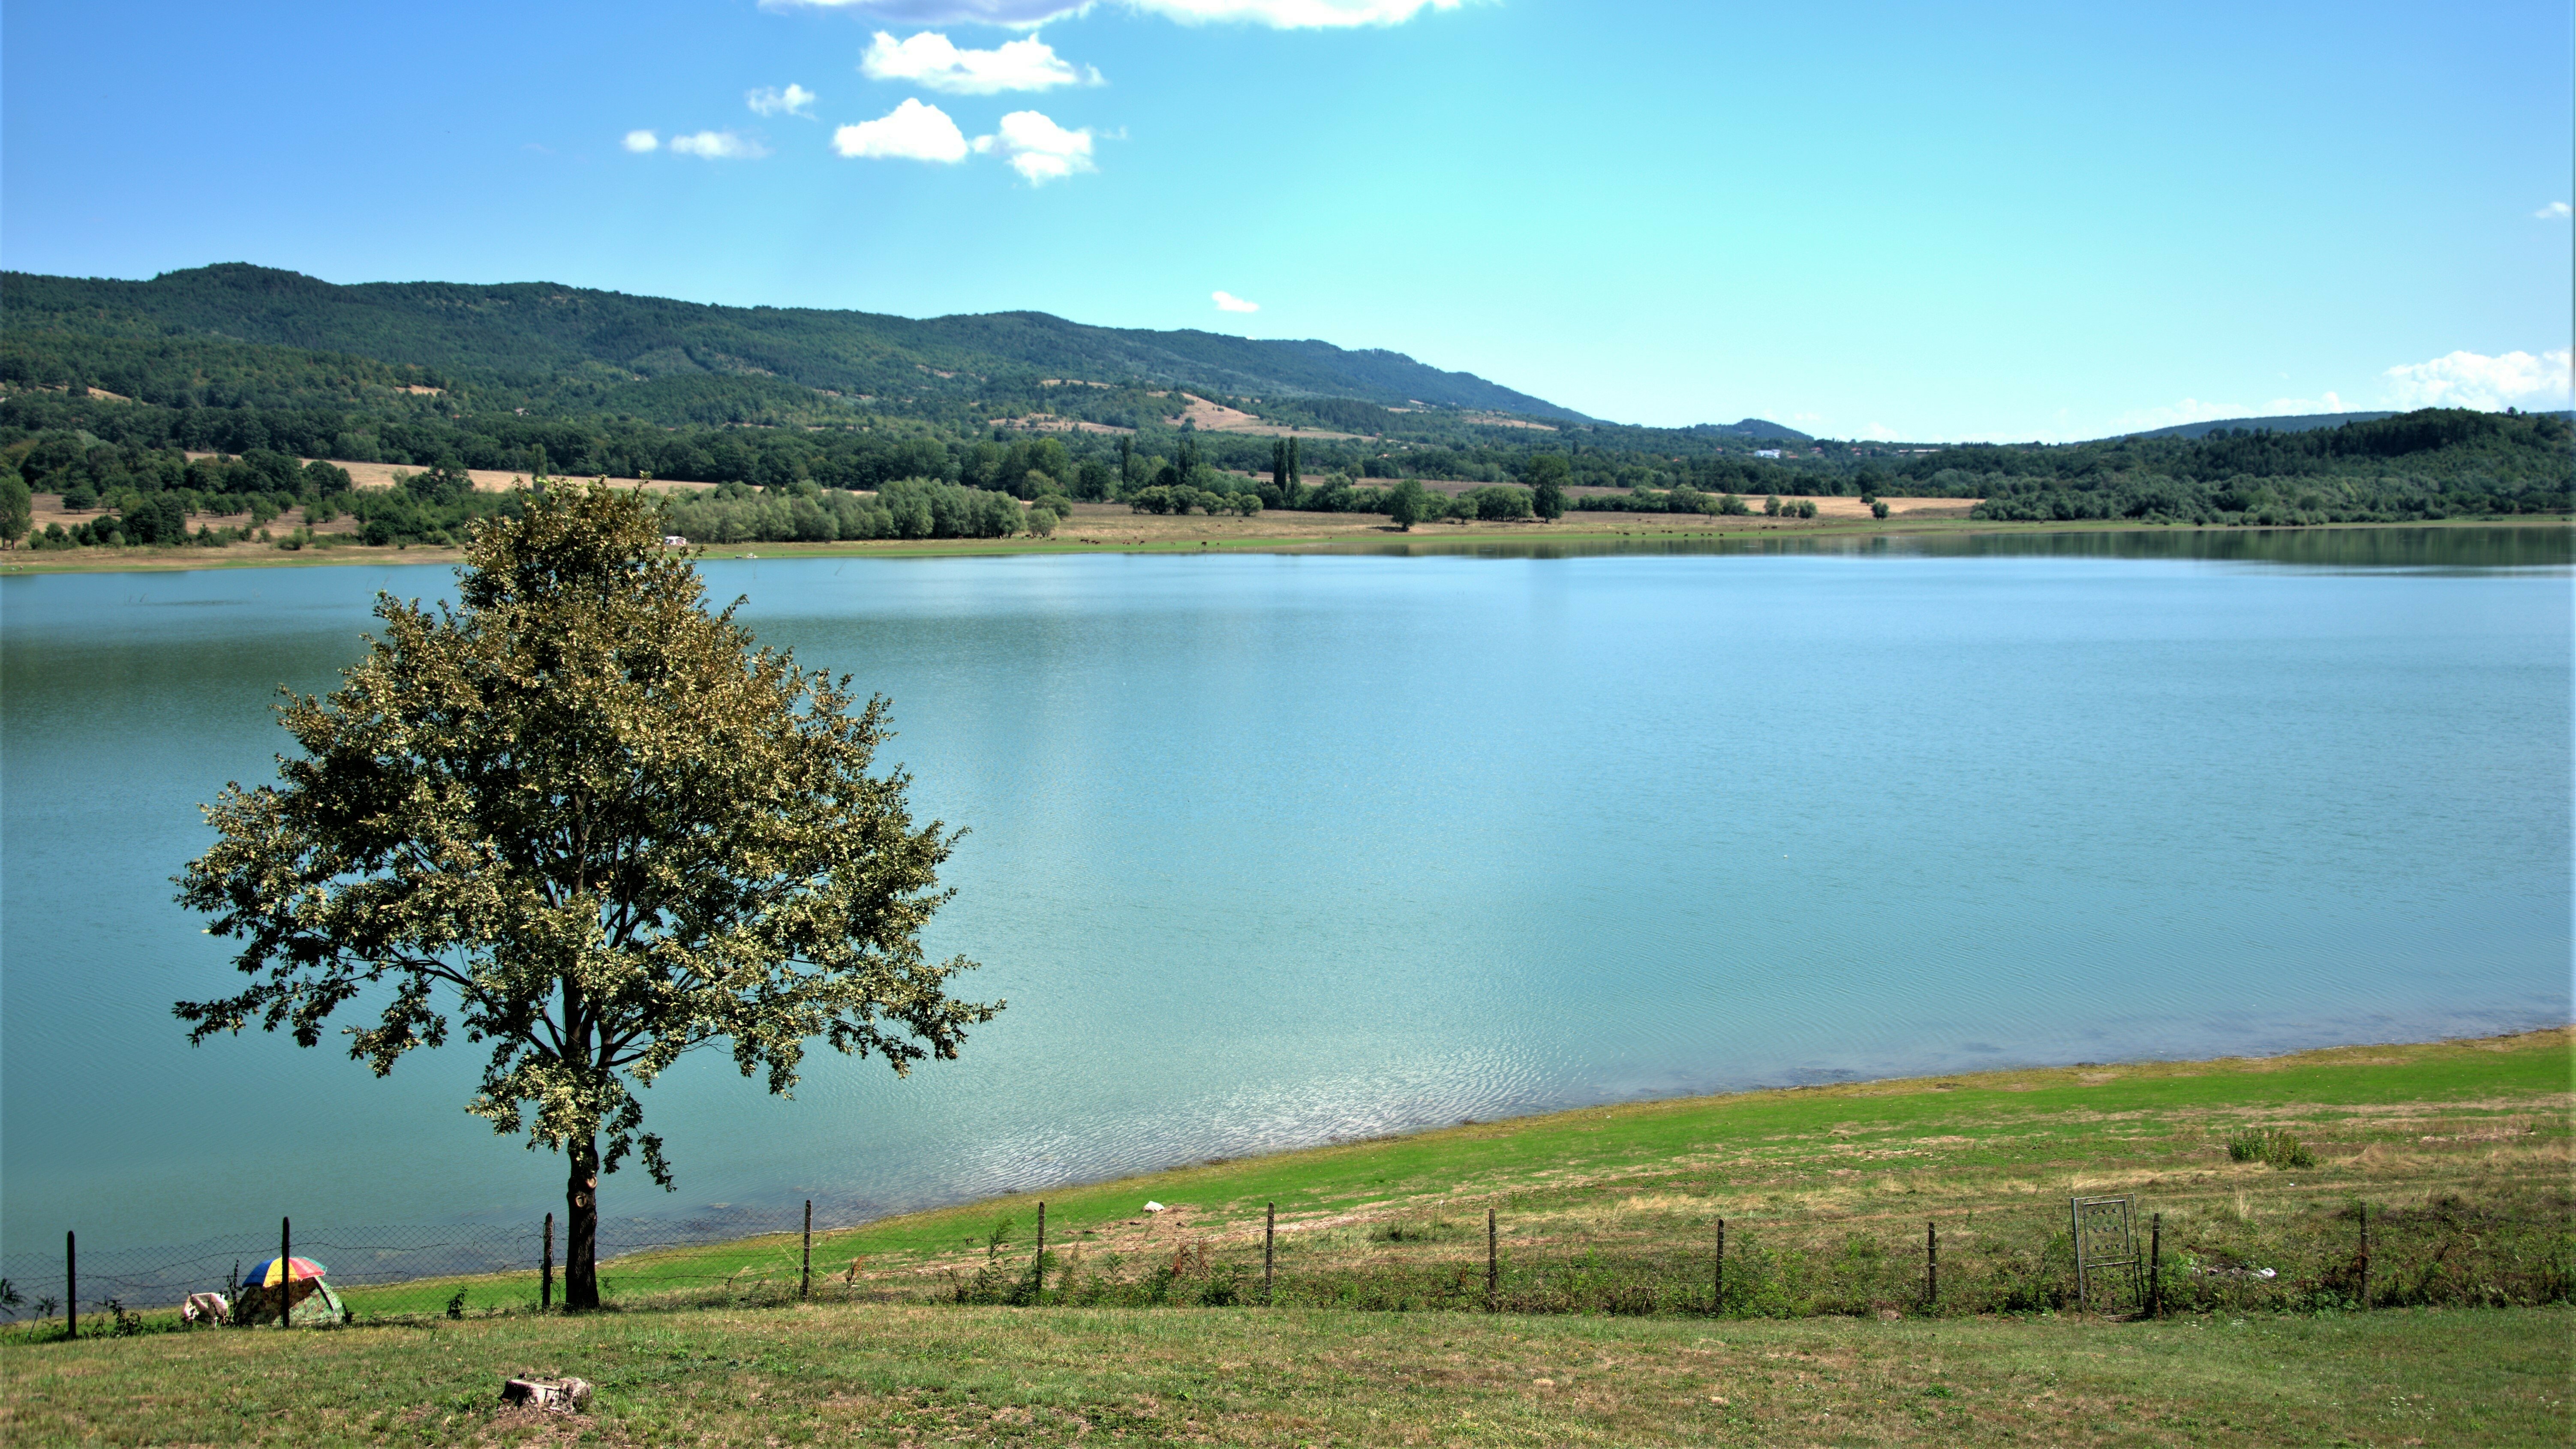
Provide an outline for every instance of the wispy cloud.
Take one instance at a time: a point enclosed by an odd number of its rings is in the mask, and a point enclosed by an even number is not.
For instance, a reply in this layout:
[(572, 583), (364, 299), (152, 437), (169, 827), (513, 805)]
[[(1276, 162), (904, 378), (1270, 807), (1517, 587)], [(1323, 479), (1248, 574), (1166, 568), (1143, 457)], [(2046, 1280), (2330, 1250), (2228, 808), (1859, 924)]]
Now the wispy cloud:
[(2571, 205), (2565, 201), (2552, 201), (2533, 213), (2534, 217), (2540, 219), (2565, 219), (2571, 217)]
[(817, 95), (792, 82), (783, 89), (767, 87), (746, 92), (746, 101), (751, 111), (763, 116), (786, 114), (812, 119)]
[(969, 153), (969, 143), (953, 120), (939, 108), (908, 97), (891, 113), (877, 120), (839, 127), (831, 144), (840, 156), (852, 158), (905, 159), (944, 163), (961, 162)]
[(862, 59), (860, 70), (872, 79), (905, 82), (948, 94), (985, 95), (1017, 91), (1037, 91), (1082, 83), (1101, 84), (1098, 70), (1079, 71), (1034, 34), (987, 50), (958, 48), (943, 34), (924, 31), (900, 42), (890, 33), (878, 31)]
[(1218, 290), (1211, 294), (1213, 302), (1218, 310), (1230, 313), (1252, 313), (1261, 310), (1258, 303), (1237, 297), (1223, 290)]
[(660, 139), (654, 131), (647, 129), (635, 129), (626, 133), (622, 141), (623, 148), (630, 153), (649, 153), (658, 150), (661, 144)]
[(2511, 405), (2567, 406), (2570, 396), (2570, 349), (2562, 349), (2538, 354), (2516, 351), (2491, 357), (2462, 350), (2422, 363), (2390, 367), (2385, 373), (2393, 396), (2403, 407), (2456, 407), (2493, 411)]
[(999, 152), (1032, 186), (1097, 169), (1092, 161), (1093, 135), (1088, 129), (1066, 129), (1041, 113), (1030, 109), (1006, 114), (999, 123), (999, 134), (977, 138), (972, 147), (979, 152)]
[[(1402, 24), (1424, 10), (1455, 10), (1466, 0), (1112, 0), (1126, 8), (1187, 23), (1245, 23), (1284, 29), (1335, 28)], [(784, 10), (805, 8), (844, 9), (884, 20), (922, 24), (978, 23), (1029, 28), (1091, 8), (1095, 0), (913, 0), (761, 0), (764, 8)]]
[(756, 140), (732, 131), (702, 131), (692, 134), (672, 136), (667, 144), (671, 152), (715, 160), (757, 160), (771, 154), (767, 147)]

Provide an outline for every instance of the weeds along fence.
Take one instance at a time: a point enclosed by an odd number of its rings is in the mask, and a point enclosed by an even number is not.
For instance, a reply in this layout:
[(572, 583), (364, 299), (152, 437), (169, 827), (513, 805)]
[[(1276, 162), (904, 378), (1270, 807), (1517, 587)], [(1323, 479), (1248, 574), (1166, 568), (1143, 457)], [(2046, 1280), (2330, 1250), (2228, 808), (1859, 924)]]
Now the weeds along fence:
[[(285, 1225), (182, 1244), (135, 1247), (75, 1238), (50, 1251), (15, 1251), (0, 1257), (0, 1318), (23, 1325), (81, 1318), (83, 1331), (113, 1331), (125, 1316), (175, 1311), (192, 1292), (235, 1294), (244, 1275), (279, 1255), (282, 1229), (294, 1255), (322, 1263), (328, 1282), (357, 1321), (533, 1310), (544, 1300), (561, 1301), (561, 1230), (541, 1215), (523, 1223), (452, 1225)], [(745, 1237), (602, 1224), (597, 1246), (602, 1299), (649, 1298), (706, 1291), (740, 1291), (797, 1279), (803, 1262), (800, 1231)]]
[[(1966, 1315), (2078, 1310), (2076, 1263), (2064, 1200), (1934, 1217), (1836, 1223), (1665, 1210), (1603, 1223), (1501, 1201), (1491, 1215), (1452, 1208), (1306, 1231), (1230, 1230), (1153, 1239), (1020, 1241), (999, 1221), (965, 1260), (904, 1262), (875, 1270), (840, 1230), (816, 1242), (809, 1208), (771, 1233), (743, 1237), (740, 1219), (708, 1231), (603, 1223), (598, 1248), (602, 1300), (632, 1306), (895, 1302), (1213, 1308), (1267, 1304), (1373, 1311), (1761, 1317)], [(2350, 1200), (2260, 1205), (2206, 1198), (2139, 1202), (2140, 1272), (2124, 1282), (2126, 1311), (2221, 1312), (2529, 1305), (2576, 1301), (2576, 1189), (2562, 1184), (2471, 1199), (2447, 1194), (2400, 1206)], [(291, 1250), (316, 1261), (357, 1321), (533, 1311), (561, 1297), (559, 1236), (550, 1295), (546, 1219), (511, 1224), (299, 1228)], [(83, 1334), (165, 1326), (189, 1292), (225, 1291), (280, 1249), (273, 1229), (160, 1247), (80, 1246), (75, 1289), (61, 1253), (15, 1252), (0, 1260), (0, 1312), (26, 1330), (63, 1321), (76, 1291)]]
[[(1525, 1226), (1481, 1217), (1428, 1215), (1276, 1239), (1183, 1241), (1142, 1253), (1075, 1247), (1038, 1257), (996, 1243), (981, 1266), (953, 1271), (928, 1294), (959, 1302), (1115, 1306), (1224, 1306), (1265, 1303), (1360, 1310), (1757, 1317), (1965, 1315), (2079, 1311), (2073, 1244), (2062, 1199), (2056, 1208), (1846, 1227), (1720, 1219), (1650, 1224), (1634, 1235), (1561, 1230), (1543, 1217)], [(2450, 1197), (2407, 1208), (2350, 1202), (2256, 1215), (2197, 1205), (2139, 1218), (2139, 1273), (2121, 1285), (2118, 1312), (2231, 1312), (2562, 1303), (2576, 1296), (2576, 1238), (2565, 1193), (2522, 1202), (2476, 1204)]]

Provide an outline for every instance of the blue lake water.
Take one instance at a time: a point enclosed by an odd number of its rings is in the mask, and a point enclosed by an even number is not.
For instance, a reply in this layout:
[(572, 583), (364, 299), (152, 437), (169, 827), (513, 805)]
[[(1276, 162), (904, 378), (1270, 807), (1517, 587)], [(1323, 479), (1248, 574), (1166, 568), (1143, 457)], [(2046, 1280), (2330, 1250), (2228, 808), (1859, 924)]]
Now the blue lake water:
[[(635, 1170), (607, 1181), (610, 1216), (765, 1225), (808, 1196), (826, 1220), (1223, 1155), (1628, 1096), (2043, 1062), (2212, 1054), (2519, 1029), (2570, 1017), (2571, 567), (2563, 530), (2158, 535), (1611, 552), (756, 561), (705, 566), (761, 637), (890, 695), (919, 814), (969, 826), (929, 948), (983, 961), (965, 987), (1012, 1003), (965, 1051), (906, 1080), (820, 1052), (794, 1102), (771, 1099), (718, 1056), (686, 1064), (646, 1095), (680, 1176), (667, 1196)], [(178, 1242), (274, 1223), (524, 1221), (560, 1204), (560, 1167), (465, 1116), (471, 1047), (417, 1055), (382, 1082), (343, 1056), (256, 1033), (191, 1050), (168, 1005), (234, 990), (225, 947), (171, 903), (168, 879), (208, 838), (194, 808), (231, 779), (265, 779), (283, 739), (267, 712), (278, 684), (319, 692), (356, 653), (374, 590), (437, 595), (446, 569), (353, 567), (0, 579), (0, 1230), (9, 1246)]]

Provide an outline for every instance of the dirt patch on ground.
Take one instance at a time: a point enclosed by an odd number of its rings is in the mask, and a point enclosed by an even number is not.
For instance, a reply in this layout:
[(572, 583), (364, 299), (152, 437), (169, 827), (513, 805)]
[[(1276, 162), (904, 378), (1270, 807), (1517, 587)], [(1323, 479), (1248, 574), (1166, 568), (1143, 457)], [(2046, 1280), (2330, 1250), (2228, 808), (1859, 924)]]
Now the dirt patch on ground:
[[(22, 385), (0, 389), (0, 397), (11, 393), (69, 393), (68, 385)], [(86, 392), (86, 397), (97, 400), (122, 403), (131, 402), (132, 398), (93, 387)]]
[(1229, 407), (1184, 392), (1179, 395), (1188, 403), (1183, 418), (1198, 430), (1264, 436), (1292, 436), (1325, 439), (1358, 439), (1364, 435), (1320, 429), (1269, 423), (1250, 413)]

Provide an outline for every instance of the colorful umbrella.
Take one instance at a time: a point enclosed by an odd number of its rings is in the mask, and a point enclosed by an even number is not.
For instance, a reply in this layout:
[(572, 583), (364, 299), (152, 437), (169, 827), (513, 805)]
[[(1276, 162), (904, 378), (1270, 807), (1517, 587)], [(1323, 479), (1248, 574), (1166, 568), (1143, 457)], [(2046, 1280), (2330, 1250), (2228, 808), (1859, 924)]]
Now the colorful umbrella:
[(270, 1287), (279, 1284), (281, 1264), (287, 1265), (289, 1277), (299, 1280), (323, 1278), (327, 1271), (323, 1265), (300, 1256), (286, 1259), (273, 1259), (260, 1265), (243, 1279), (243, 1287)]

